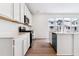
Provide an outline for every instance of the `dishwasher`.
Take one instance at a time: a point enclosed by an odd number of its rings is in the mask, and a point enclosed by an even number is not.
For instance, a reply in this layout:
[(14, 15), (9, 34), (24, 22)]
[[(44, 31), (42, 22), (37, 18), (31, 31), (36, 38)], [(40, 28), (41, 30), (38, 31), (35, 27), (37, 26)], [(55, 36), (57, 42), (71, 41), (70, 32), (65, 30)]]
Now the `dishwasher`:
[(55, 51), (57, 52), (57, 37), (56, 33), (52, 33), (52, 45)]

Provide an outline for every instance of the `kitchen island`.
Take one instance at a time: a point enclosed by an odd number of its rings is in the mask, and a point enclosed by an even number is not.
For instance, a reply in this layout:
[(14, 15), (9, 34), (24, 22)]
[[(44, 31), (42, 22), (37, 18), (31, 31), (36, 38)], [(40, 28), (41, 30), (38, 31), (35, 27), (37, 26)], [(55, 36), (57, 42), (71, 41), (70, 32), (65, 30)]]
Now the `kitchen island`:
[[(70, 55), (79, 55), (79, 46), (78, 48), (79, 44), (78, 41), (79, 43), (79, 33), (77, 32), (49, 32), (51, 33), (49, 34), (54, 33), (57, 35), (57, 55), (67, 55), (65, 56)], [(50, 44), (51, 42), (53, 39), (54, 38), (50, 37)], [(52, 35), (51, 34), (51, 36), (52, 36)]]

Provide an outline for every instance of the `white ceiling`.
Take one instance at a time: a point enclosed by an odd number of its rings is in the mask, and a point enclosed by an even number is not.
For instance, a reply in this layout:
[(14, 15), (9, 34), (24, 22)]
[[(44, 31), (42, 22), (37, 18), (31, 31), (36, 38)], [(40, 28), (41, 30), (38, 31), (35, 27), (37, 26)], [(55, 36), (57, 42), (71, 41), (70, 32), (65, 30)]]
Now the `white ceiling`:
[(57, 13), (79, 13), (79, 3), (27, 3), (27, 6), (33, 14), (44, 13), (50, 13), (48, 14)]

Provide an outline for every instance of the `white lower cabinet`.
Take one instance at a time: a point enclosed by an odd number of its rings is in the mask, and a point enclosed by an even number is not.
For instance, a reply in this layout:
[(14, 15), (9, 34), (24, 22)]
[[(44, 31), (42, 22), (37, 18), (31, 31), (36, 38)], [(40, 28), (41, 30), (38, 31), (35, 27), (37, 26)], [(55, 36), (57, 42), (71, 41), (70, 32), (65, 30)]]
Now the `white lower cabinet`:
[(27, 40), (24, 40), (24, 45), (23, 43), (24, 48), (23, 52), (24, 56), (26, 52), (27, 52), (28, 48)]
[(22, 56), (23, 54), (23, 42), (22, 38), (16, 38), (18, 39), (14, 39), (13, 42), (13, 55), (16, 56)]
[(13, 54), (12, 49), (13, 51), (12, 46), (12, 42), (11, 38), (0, 38), (0, 56), (12, 56)]
[(30, 33), (25, 33), (16, 38), (0, 38), (0, 56), (24, 56), (28, 49), (29, 49), (30, 43), (30, 35), (29, 37)]
[(72, 35), (70, 34), (57, 34), (57, 55), (73, 55), (72, 48)]
[(23, 44), (24, 48), (23, 52), (24, 56), (25, 54), (29, 48), (30, 47), (28, 47), (30, 43), (28, 45), (28, 39), (31, 39), (27, 37), (29, 37), (28, 34), (30, 33), (27, 33), (27, 34), (23, 36), (24, 43)]
[(27, 33), (27, 37), (28, 41), (27, 39), (28, 49), (30, 45), (30, 33)]
[[(30, 46), (30, 35), (29, 37), (30, 33), (25, 33), (27, 34), (24, 34), (20, 37), (16, 39), (13, 40), (13, 45), (14, 49), (13, 47), (13, 52), (14, 56), (24, 56), (29, 48)], [(29, 42), (29, 43), (28, 44), (28, 42)]]
[(79, 34), (75, 34), (74, 37), (74, 54), (75, 56), (79, 56)]

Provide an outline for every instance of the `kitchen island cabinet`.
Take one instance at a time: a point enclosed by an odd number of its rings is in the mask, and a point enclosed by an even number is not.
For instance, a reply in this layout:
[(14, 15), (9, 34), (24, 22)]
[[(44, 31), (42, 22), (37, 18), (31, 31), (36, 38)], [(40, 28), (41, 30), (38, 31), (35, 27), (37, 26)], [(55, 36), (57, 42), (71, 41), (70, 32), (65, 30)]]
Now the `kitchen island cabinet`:
[(72, 47), (73, 41), (73, 34), (62, 33), (58, 33), (57, 36), (57, 55), (67, 55), (65, 56), (69, 55), (73, 55), (73, 45)]
[[(75, 56), (79, 56), (79, 32), (68, 32), (70, 33), (66, 32), (53, 32), (56, 33), (57, 35), (57, 55), (62, 56), (60, 55), (65, 56), (70, 56), (74, 55)], [(52, 45), (52, 34), (50, 37), (50, 40), (49, 40)], [(50, 32), (50, 34), (54, 33), (52, 32)]]
[(75, 33), (74, 38), (74, 43), (73, 48), (74, 46), (74, 54), (75, 56), (79, 56), (79, 33)]
[[(68, 56), (73, 55), (74, 55), (74, 48), (73, 47), (75, 38), (74, 40), (74, 33), (62, 32), (50, 32), (50, 34), (55, 33), (57, 36), (57, 55), (66, 55), (64, 56), (70, 55)], [(53, 41), (52, 34), (50, 38), (50, 44), (51, 42), (54, 46), (56, 44), (51, 41)], [(52, 38), (52, 39), (51, 40), (51, 38)], [(56, 41), (56, 40), (55, 39), (55, 41)]]

